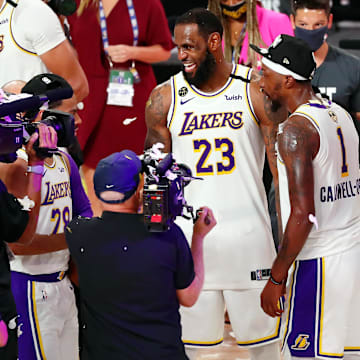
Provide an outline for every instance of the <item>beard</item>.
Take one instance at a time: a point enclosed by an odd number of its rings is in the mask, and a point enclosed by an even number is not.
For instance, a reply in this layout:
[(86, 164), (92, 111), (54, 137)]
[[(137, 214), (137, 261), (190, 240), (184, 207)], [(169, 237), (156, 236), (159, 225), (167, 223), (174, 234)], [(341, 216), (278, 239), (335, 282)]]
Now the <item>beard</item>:
[(216, 65), (216, 61), (214, 55), (207, 49), (205, 58), (200, 64), (193, 77), (191, 77), (184, 69), (184, 65), (182, 71), (185, 78), (190, 85), (194, 85), (195, 87), (200, 88), (201, 86), (202, 85), (208, 81), (212, 74), (215, 70)]

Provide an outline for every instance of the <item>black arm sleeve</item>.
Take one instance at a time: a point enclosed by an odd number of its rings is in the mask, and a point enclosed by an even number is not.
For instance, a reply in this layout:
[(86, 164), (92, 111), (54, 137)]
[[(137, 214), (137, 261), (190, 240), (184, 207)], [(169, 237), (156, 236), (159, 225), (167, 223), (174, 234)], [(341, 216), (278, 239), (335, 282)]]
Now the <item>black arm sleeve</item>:
[(27, 225), (29, 218), (28, 212), (23, 210), (21, 205), (17, 199), (12, 195), (8, 193), (6, 187), (0, 179), (0, 239), (7, 242), (16, 242), (20, 238), (24, 231)]

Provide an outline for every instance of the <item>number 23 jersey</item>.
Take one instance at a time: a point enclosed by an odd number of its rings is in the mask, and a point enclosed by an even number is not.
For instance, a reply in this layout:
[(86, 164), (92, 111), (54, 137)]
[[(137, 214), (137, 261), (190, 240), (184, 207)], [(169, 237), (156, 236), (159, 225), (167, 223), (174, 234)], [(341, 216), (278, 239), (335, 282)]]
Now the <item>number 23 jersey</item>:
[[(264, 286), (263, 281), (251, 280), (251, 272), (270, 268), (275, 256), (275, 250), (272, 238), (265, 191), (262, 179), (265, 149), (259, 125), (249, 97), (249, 82), (230, 77), (224, 86), (214, 93), (204, 93), (187, 82), (181, 72), (171, 78), (172, 102), (167, 120), (172, 139), (172, 149), (176, 163), (184, 163), (191, 168), (193, 176), (202, 177), (204, 180), (193, 180), (185, 189), (185, 197), (188, 203), (196, 209), (202, 206), (208, 206), (212, 209), (217, 220), (217, 226), (204, 239), (205, 289), (238, 289)], [(250, 80), (251, 69), (240, 65), (234, 65), (232, 73)], [(177, 220), (190, 242), (192, 233), (192, 222), (179, 218)]]

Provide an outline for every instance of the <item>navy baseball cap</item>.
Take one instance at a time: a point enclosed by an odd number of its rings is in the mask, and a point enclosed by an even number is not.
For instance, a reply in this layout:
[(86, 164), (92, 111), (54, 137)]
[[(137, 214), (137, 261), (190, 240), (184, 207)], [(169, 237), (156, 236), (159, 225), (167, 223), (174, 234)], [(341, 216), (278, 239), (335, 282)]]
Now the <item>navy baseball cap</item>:
[(140, 177), (139, 176), (142, 166), (141, 161), (133, 151), (129, 150), (122, 150), (124, 151), (114, 153), (100, 161), (96, 168), (94, 176), (94, 187), (96, 195), (101, 201), (112, 204), (121, 203), (130, 198), (135, 192), (138, 186)]
[(307, 43), (301, 39), (291, 36), (285, 34), (281, 34), (276, 37), (274, 41), (269, 47), (268, 49), (258, 47), (250, 43), (250, 47), (262, 56), (262, 63), (273, 71), (283, 75), (289, 75), (295, 78), (294, 79), (303, 81), (312, 80), (316, 66), (313, 53)]

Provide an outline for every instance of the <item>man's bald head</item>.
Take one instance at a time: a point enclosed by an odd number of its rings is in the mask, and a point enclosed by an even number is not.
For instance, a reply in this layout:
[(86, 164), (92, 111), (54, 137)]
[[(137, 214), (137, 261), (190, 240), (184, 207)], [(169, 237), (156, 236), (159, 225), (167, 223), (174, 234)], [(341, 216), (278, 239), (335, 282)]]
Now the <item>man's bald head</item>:
[(15, 94), (20, 94), (23, 87), (25, 86), (26, 82), (21, 80), (13, 80), (8, 82), (2, 86), (2, 90), (8, 93)]

